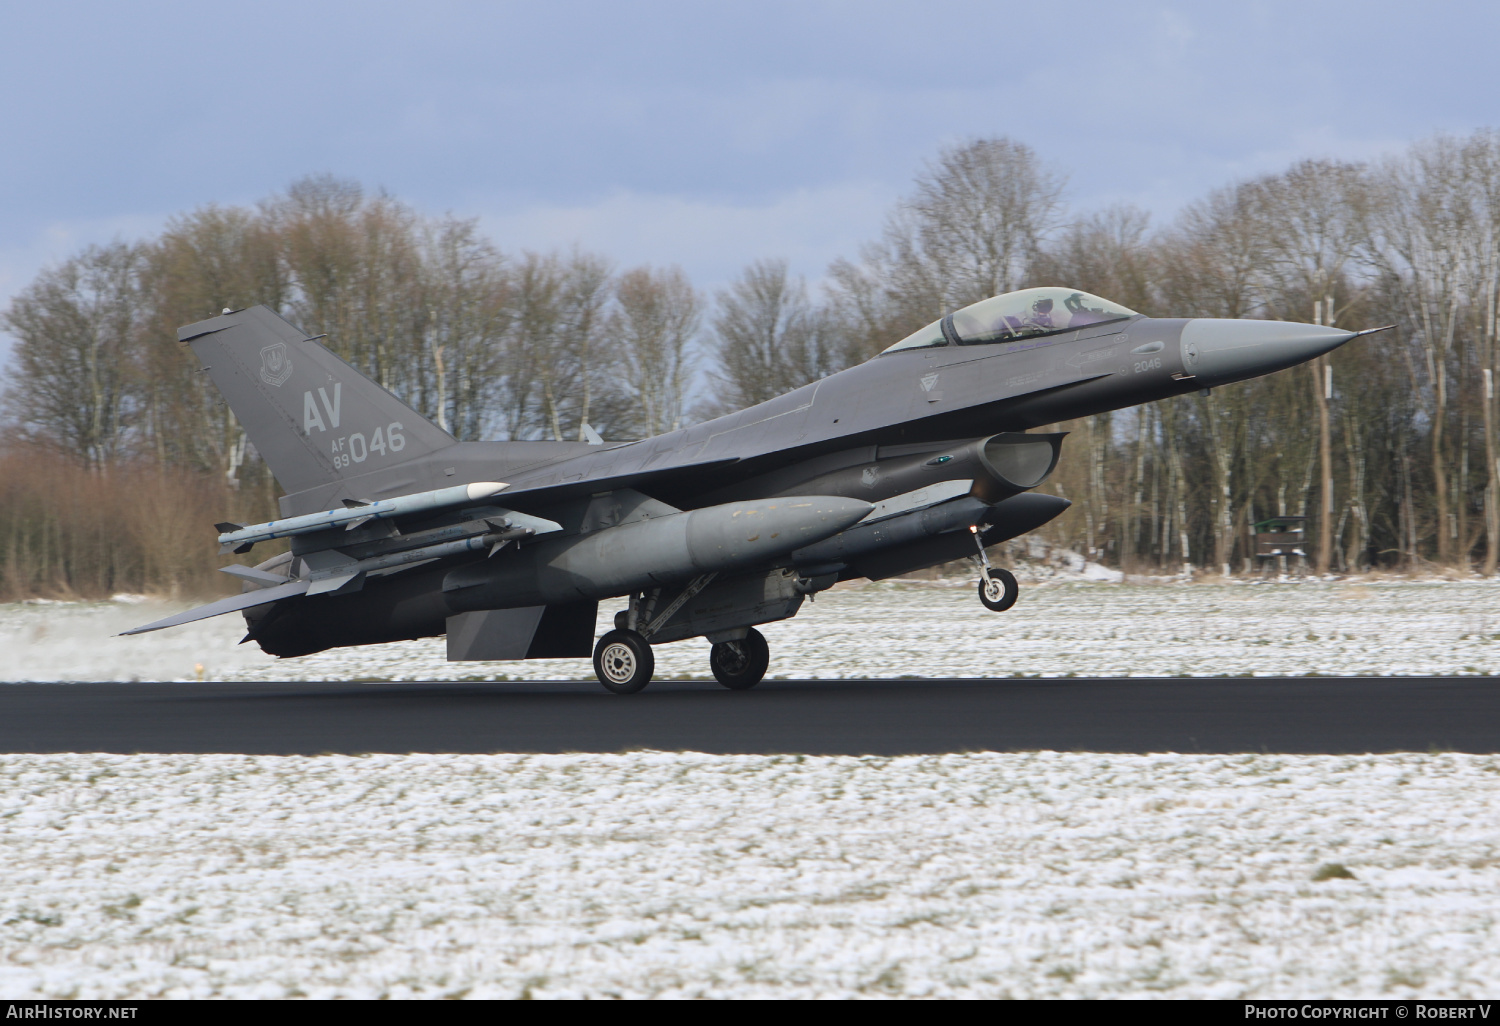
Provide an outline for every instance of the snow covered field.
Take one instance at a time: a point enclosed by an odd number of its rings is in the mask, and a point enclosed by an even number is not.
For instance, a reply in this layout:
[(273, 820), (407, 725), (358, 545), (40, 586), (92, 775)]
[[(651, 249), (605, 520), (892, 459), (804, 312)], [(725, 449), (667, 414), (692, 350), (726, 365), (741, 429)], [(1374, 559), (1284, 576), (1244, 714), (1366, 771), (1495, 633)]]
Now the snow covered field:
[(8, 997), (305, 996), (910, 996), (1481, 997), (1500, 991), (1500, 758), (1444, 754), (1352, 757), (981, 754), (883, 759), (632, 754), (607, 756), (134, 757), (91, 755), (0, 757), (0, 993)]
[[(1500, 674), (1500, 584), (1482, 581), (1139, 584), (1051, 583), (1024, 586), (1019, 604), (1006, 614), (982, 609), (971, 582), (869, 584), (825, 593), (792, 620), (764, 627), (772, 652), (771, 676), (783, 678), (1041, 676)], [(327, 652), (290, 661), (269, 658), (252, 645), (238, 646), (244, 622), (235, 614), (142, 636), (116, 638), (109, 635), (165, 615), (172, 607), (157, 603), (0, 604), (0, 680), (193, 680), (200, 664), (207, 680), (272, 680), (593, 679), (588, 659), (448, 664), (442, 638)], [(707, 643), (699, 639), (658, 648), (658, 679), (708, 679)], [(616, 607), (601, 608), (599, 634), (607, 630)]]
[[(1044, 752), (885, 759), (641, 754), (326, 757), (0, 755), (0, 994), (7, 997), (294, 996), (906, 996), (1483, 997), (1500, 988), (1500, 757), (1428, 753), (1353, 757), (1066, 754)], [(1172, 585), (1055, 583), (1028, 587), (1012, 613), (983, 612), (969, 584), (882, 584), (827, 593), (792, 622), (767, 627), (777, 677), (1500, 673), (1500, 588), (1485, 582), (1426, 582)], [(438, 639), (277, 662), (238, 642), (242, 625), (232, 616), (135, 639), (107, 635), (164, 614), (158, 603), (0, 605), (0, 680), (195, 679), (239, 680), (589, 678), (587, 661), (447, 665)], [(659, 676), (705, 678), (707, 645), (694, 641), (659, 649)]]

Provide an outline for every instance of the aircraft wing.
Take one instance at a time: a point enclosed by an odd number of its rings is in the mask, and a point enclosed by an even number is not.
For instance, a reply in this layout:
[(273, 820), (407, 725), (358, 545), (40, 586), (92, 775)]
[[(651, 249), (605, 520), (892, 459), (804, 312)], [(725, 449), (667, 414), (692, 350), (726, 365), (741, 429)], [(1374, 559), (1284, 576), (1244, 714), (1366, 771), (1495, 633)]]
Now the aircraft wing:
[(175, 626), (219, 615), (273, 602), (305, 593), (312, 582), (304, 579), (269, 588), (254, 590), (191, 609), (145, 625), (122, 632), (122, 636), (138, 634)]
[[(707, 472), (720, 470), (742, 461), (740, 457), (722, 458), (632, 471), (606, 476), (591, 476), (587, 474), (575, 479), (558, 481), (545, 478), (530, 484), (523, 479), (503, 494), (504, 501), (519, 508), (618, 489), (631, 488), (650, 494), (657, 488), (674, 486), (694, 479)], [(560, 471), (561, 465), (546, 469)]]

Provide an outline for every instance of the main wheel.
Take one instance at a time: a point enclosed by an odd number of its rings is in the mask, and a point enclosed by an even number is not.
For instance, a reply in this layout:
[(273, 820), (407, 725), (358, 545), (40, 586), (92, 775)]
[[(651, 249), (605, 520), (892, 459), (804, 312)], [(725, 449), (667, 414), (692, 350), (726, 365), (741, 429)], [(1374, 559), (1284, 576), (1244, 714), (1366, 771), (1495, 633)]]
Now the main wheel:
[(593, 661), (596, 674), (601, 684), (608, 690), (617, 694), (634, 694), (648, 685), (654, 672), (654, 655), (650, 646), (639, 633), (626, 629), (617, 629), (604, 635), (596, 645)]
[(1009, 610), (1017, 600), (1019, 588), (1015, 577), (1007, 570), (1000, 568), (992, 568), (978, 586), (980, 600), (986, 608), (997, 612)]
[(710, 667), (715, 677), (723, 686), (735, 690), (746, 690), (754, 687), (763, 679), (769, 665), (769, 647), (763, 635), (751, 627), (743, 640), (716, 643), (712, 646), (710, 654)]

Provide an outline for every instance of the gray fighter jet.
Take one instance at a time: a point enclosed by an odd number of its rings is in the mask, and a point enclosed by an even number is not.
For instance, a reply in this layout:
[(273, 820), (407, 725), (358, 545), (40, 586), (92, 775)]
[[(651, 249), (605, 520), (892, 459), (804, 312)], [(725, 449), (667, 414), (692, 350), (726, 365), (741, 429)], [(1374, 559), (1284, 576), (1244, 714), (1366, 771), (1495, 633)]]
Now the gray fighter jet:
[[(705, 636), (714, 677), (732, 690), (754, 687), (768, 670), (769, 648), (756, 626), (794, 616), (806, 598), (845, 579), (883, 579), (968, 556), (975, 562), (981, 602), (1001, 612), (1017, 600), (1016, 579), (988, 562), (985, 547), (1036, 529), (1067, 509), (1067, 500), (1031, 491), (1054, 470), (1064, 435), (1027, 429), (1217, 386), (1294, 366), (1344, 344), (1357, 333), (1312, 325), (1255, 320), (1153, 319), (1076, 289), (1035, 288), (991, 298), (945, 316), (865, 362), (749, 409), (663, 435), (627, 443), (542, 441), (459, 442), (264, 306), (231, 312), (180, 329), (287, 494), (280, 501), (284, 519), (256, 525), (218, 524), (222, 551), (246, 552), (259, 542), (290, 536), (290, 550), (253, 567), (224, 567), (243, 582), (243, 593), (139, 628), (133, 634), (241, 610), (251, 639), (276, 656), (445, 634), (452, 661), (589, 656), (604, 688), (634, 693), (651, 681), (654, 645)], [(594, 642), (598, 602), (624, 599), (613, 630)]]

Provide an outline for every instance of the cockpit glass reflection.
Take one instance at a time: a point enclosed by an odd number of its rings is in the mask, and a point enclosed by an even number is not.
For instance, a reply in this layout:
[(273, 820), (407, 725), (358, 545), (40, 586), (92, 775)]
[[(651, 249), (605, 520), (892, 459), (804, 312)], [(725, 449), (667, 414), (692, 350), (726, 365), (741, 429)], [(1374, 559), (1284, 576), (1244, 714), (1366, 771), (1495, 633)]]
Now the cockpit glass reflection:
[(942, 331), (941, 320), (935, 321), (886, 349), (883, 353), (910, 349), (940, 347), (947, 344), (947, 340)]
[[(1136, 316), (1136, 312), (1118, 304), (1079, 290), (1057, 287), (1040, 287), (1000, 295), (965, 307), (952, 315), (952, 335), (960, 345), (995, 343), (1037, 337)], [(883, 351), (888, 353), (902, 350), (945, 346), (951, 342), (943, 330), (943, 319), (938, 319)]]
[(1038, 336), (1136, 316), (1134, 311), (1085, 292), (1065, 288), (1045, 287), (1024, 290), (991, 298), (961, 309), (953, 314), (953, 327), (959, 344), (984, 344)]

